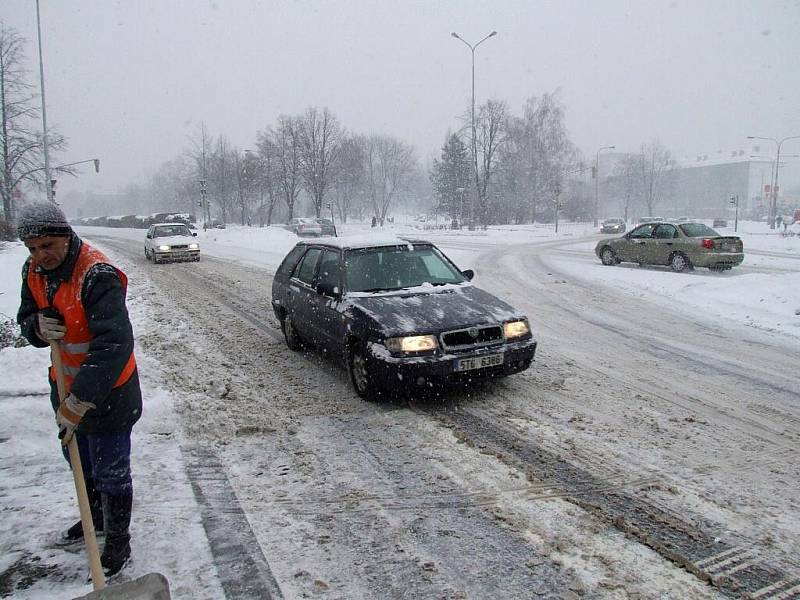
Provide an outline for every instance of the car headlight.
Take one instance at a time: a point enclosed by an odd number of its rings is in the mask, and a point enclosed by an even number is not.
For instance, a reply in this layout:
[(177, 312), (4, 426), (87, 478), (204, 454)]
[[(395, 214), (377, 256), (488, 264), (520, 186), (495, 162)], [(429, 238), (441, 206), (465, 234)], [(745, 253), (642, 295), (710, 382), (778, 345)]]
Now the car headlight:
[(395, 353), (404, 352), (408, 353), (430, 351), (434, 350), (439, 346), (435, 336), (431, 335), (419, 335), (417, 336), (409, 336), (405, 337), (389, 338), (385, 341), (385, 345), (388, 350)]
[(526, 320), (519, 320), (505, 323), (503, 327), (504, 335), (507, 339), (519, 337), (529, 334), (530, 330)]
[(195, 250), (199, 249), (199, 244), (195, 243), (190, 243), (187, 247), (191, 250)]
[(168, 251), (170, 250), (170, 246), (168, 245), (159, 245), (157, 248), (157, 250), (162, 251)]

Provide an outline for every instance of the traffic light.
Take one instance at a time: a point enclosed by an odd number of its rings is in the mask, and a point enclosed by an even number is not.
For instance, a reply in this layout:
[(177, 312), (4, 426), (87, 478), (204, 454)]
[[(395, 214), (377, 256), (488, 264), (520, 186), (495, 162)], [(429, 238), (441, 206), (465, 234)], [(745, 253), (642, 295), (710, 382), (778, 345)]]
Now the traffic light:
[(591, 174), (592, 179), (596, 179), (597, 177), (597, 167), (592, 165)]
[(51, 199), (55, 202), (56, 191), (55, 188), (57, 183), (57, 179), (51, 179), (50, 182)]
[(98, 159), (93, 159), (94, 166), (96, 174), (97, 173), (99, 173), (100, 164), (100, 160)]

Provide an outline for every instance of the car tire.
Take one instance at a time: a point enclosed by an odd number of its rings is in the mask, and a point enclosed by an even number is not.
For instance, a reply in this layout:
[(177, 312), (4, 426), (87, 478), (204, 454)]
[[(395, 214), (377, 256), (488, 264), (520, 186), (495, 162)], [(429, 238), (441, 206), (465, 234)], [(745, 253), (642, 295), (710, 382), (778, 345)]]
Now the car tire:
[(363, 399), (369, 401), (373, 401), (379, 396), (379, 389), (373, 378), (370, 367), (369, 359), (365, 345), (359, 342), (354, 342), (348, 349), (347, 365), (352, 384), (357, 394)]
[(295, 327), (291, 318), (287, 315), (282, 319), (281, 326), (287, 346), (290, 350), (295, 351), (299, 350), (302, 345), (301, 339)]
[(671, 255), (670, 260), (670, 268), (675, 272), (679, 273), (691, 269), (691, 264), (688, 259), (682, 252), (676, 252)]
[(602, 263), (607, 266), (612, 266), (620, 263), (616, 255), (616, 254), (612, 248), (608, 246), (604, 246), (601, 250), (600, 255)]

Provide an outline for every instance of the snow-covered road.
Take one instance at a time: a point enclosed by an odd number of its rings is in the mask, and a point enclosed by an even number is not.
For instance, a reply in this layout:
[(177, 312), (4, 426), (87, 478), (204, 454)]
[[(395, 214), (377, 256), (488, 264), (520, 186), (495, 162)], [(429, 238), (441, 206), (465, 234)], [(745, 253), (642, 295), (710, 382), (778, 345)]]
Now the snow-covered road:
[[(140, 232), (83, 231), (118, 260), (131, 279), (130, 300), (147, 403), (143, 421), (136, 429), (134, 555), (133, 575), (159, 569), (167, 575), (176, 598), (330, 597), (343, 598), (718, 597), (720, 588), (735, 596), (786, 580), (761, 598), (775, 598), (798, 584), (800, 401), (796, 380), (800, 351), (792, 320), (769, 325), (785, 304), (770, 297), (762, 320), (731, 320), (725, 310), (699, 312), (676, 301), (689, 288), (730, 285), (742, 277), (797, 278), (795, 253), (769, 247), (752, 267), (781, 269), (781, 273), (675, 274), (663, 270), (602, 267), (590, 251), (594, 244), (578, 230), (568, 237), (486, 239), (429, 233), (463, 268), (476, 267), (476, 283), (528, 312), (541, 344), (536, 363), (526, 373), (471, 389), (375, 405), (358, 400), (337, 360), (313, 352), (291, 353), (284, 345), (269, 305), (271, 274), (293, 239), (281, 231), (266, 248), (248, 242), (246, 231), (201, 240), (205, 258), (198, 264), (153, 265), (143, 260)], [(0, 590), (21, 598), (67, 598), (86, 591), (80, 580), (83, 557), (47, 548), (48, 537), (72, 516), (68, 473), (54, 456), (57, 451), (43, 390), (46, 355), (29, 349), (4, 349), (0, 365), (18, 387), (0, 397), (9, 419), (0, 425), (0, 462), (4, 520), (0, 545)], [(26, 388), (12, 374), (32, 366), (39, 369)], [(34, 574), (28, 588), (19, 584), (26, 571)]]

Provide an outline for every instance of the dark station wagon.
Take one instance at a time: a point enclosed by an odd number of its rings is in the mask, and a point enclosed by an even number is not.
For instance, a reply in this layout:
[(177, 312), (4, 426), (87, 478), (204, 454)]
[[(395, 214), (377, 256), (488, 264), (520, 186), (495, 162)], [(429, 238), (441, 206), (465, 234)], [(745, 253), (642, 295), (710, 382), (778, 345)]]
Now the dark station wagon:
[(537, 344), (532, 335), (527, 317), (506, 303), (471, 283), (472, 270), (462, 271), (431, 242), (396, 238), (377, 239), (352, 237), (300, 242), (289, 252), (276, 272), (272, 292), (272, 304), (289, 349), (296, 349), (305, 341), (344, 359), (357, 394), (366, 399), (373, 399), (390, 389), (406, 391), (491, 377), (505, 376), (525, 370), (532, 364)]

